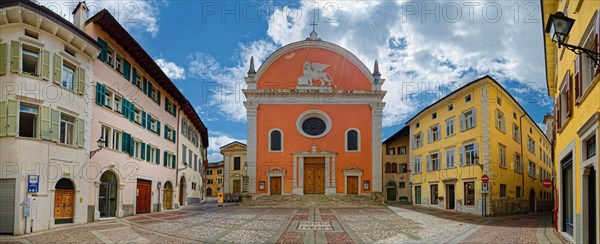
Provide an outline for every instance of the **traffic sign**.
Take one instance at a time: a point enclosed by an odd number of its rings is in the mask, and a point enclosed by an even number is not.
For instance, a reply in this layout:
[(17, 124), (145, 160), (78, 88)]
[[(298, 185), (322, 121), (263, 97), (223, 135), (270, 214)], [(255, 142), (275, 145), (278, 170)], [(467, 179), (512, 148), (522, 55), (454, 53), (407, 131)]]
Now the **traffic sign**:
[(489, 178), (487, 175), (483, 175), (481, 178), (482, 182), (488, 182)]
[(552, 180), (550, 179), (547, 179), (543, 180), (543, 186), (547, 188), (553, 187), (552, 186)]
[(39, 190), (39, 175), (28, 175), (28, 192), (31, 193), (37, 193)]

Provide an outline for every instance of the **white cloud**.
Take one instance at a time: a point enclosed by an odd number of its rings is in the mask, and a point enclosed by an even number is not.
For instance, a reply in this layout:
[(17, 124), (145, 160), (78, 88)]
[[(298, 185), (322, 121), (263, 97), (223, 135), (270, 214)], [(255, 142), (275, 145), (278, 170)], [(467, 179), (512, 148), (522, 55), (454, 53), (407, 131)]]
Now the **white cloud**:
[(209, 132), (209, 139), (208, 158), (209, 162), (216, 162), (224, 159), (220, 153), (220, 147), (221, 147), (235, 141), (240, 141), (238, 142), (246, 143), (246, 140), (238, 139), (233, 138), (221, 132), (217, 131), (213, 132)]
[(161, 69), (170, 79), (175, 80), (180, 80), (185, 79), (185, 70), (183, 67), (179, 66), (173, 62), (170, 62), (164, 59), (160, 58), (154, 60)]
[[(150, 33), (155, 38), (159, 31), (159, 19), (160, 7), (168, 4), (168, 2), (164, 0), (153, 1), (149, 0), (131, 1), (91, 1), (86, 1), (89, 10), (88, 17), (91, 17), (95, 14), (103, 9), (107, 9), (115, 18), (122, 25), (129, 31), (142, 31)], [(72, 12), (79, 1), (73, 1), (61, 0), (55, 1), (43, 0), (38, 2), (39, 4), (45, 6), (59, 15), (68, 20), (72, 20)]]

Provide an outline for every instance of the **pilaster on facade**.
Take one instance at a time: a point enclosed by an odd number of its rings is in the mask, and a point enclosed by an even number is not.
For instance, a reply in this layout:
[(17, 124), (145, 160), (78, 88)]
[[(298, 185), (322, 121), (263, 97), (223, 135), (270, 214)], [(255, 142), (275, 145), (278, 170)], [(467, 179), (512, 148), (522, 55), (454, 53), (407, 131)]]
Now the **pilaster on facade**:
[(256, 155), (256, 144), (257, 117), (258, 103), (247, 101), (243, 103), (246, 108), (247, 118), (247, 163), (248, 161), (247, 175), (249, 179), (248, 183), (249, 193), (254, 194), (256, 193), (256, 172), (257, 168)]
[(381, 143), (382, 139), (382, 115), (385, 104), (384, 102), (375, 102), (370, 104), (372, 115), (372, 182), (373, 180), (372, 189), (373, 192), (382, 192), (383, 188), (382, 183), (382, 179), (381, 177), (383, 173), (382, 168), (382, 147)]

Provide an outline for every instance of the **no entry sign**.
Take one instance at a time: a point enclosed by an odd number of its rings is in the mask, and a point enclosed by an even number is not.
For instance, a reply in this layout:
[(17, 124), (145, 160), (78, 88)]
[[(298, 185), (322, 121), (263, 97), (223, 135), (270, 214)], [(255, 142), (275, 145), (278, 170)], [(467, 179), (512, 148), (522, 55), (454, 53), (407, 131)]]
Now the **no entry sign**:
[(487, 175), (483, 175), (481, 178), (482, 182), (488, 182), (489, 178)]
[(547, 179), (543, 180), (543, 185), (544, 187), (549, 188), (552, 186), (552, 182), (551, 179)]

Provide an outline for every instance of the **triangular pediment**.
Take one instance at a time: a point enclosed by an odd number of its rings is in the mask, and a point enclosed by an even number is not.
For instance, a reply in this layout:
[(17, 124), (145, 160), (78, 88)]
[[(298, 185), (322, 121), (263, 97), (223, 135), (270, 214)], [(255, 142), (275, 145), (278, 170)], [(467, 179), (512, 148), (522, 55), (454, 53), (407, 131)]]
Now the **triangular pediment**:
[(355, 166), (349, 166), (351, 167), (344, 168), (343, 171), (348, 172), (361, 172), (365, 171)]

